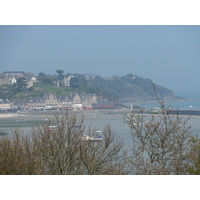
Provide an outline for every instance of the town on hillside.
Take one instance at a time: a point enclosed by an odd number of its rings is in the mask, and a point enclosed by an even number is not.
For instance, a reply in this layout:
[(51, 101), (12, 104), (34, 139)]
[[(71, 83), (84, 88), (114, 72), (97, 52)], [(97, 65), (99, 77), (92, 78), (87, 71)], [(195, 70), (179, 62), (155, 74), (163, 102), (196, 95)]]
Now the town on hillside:
[[(76, 92), (74, 93), (72, 92), (67, 95), (61, 95), (59, 96), (52, 92), (48, 93), (44, 93), (41, 97), (28, 97), (20, 101), (13, 98), (9, 99), (3, 98), (0, 95), (0, 111), (11, 111), (24, 110), (28, 111), (45, 110), (68, 110), (99, 109), (114, 109), (115, 107), (113, 102), (108, 100), (105, 98), (96, 95), (96, 93)], [(27, 91), (32, 88), (35, 83), (43, 83), (52, 81), (55, 88), (63, 87), (70, 88), (73, 83), (69, 81), (74, 77), (69, 74), (64, 76), (62, 70), (57, 70), (58, 72), (57, 79), (51, 79), (46, 77), (44, 73), (39, 73), (39, 76), (37, 77), (32, 73), (26, 73), (23, 71), (6, 71), (0, 74), (0, 88), (6, 85), (10, 86), (14, 86), (21, 92), (25, 90)], [(85, 78), (91, 78), (88, 74)], [(39, 90), (36, 86), (35, 90)], [(6, 93), (6, 89), (2, 92)]]

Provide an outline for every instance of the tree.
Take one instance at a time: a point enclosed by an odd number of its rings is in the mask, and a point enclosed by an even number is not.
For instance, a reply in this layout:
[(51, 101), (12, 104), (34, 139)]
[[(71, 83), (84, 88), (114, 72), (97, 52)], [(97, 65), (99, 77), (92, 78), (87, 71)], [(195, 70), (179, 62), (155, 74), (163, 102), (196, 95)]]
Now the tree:
[(27, 89), (27, 82), (25, 77), (21, 77), (17, 79), (17, 85), (16, 85), (18, 92), (21, 92)]
[(80, 86), (79, 83), (79, 79), (76, 77), (72, 77), (70, 80), (70, 86), (73, 88), (78, 88)]
[(41, 83), (46, 84), (53, 85), (53, 82), (51, 78), (47, 77), (43, 79), (42, 78)]
[(42, 84), (46, 84), (53, 85), (53, 80), (51, 76), (48, 76), (44, 73), (40, 72), (38, 75), (37, 80), (39, 80)]
[(45, 73), (41, 72), (39, 72), (38, 77), (39, 78), (43, 77), (43, 78), (47, 76)]
[(190, 130), (191, 126), (188, 126), (188, 122), (189, 118), (183, 120), (178, 114), (174, 115), (171, 115), (171, 111), (172, 107), (165, 108), (164, 102), (160, 102), (158, 98), (161, 108), (160, 113), (151, 115), (150, 118), (145, 114), (143, 109), (140, 114), (132, 113), (125, 116), (125, 122), (130, 126), (132, 139), (133, 143), (132, 152), (132, 156), (128, 157), (132, 168), (132, 174), (188, 174), (188, 168), (191, 164), (191, 157), (194, 153), (194, 148), (195, 144), (194, 139)]
[[(87, 130), (82, 117), (79, 121), (74, 115), (70, 115), (67, 114), (57, 115), (49, 119), (48, 123), (33, 130), (31, 135), (20, 134), (20, 131), (15, 131), (11, 137), (4, 137), (0, 139), (0, 174), (30, 174), (47, 175), (86, 174), (90, 175), (94, 174), (98, 175), (103, 174), (126, 174), (125, 163), (124, 161), (125, 155), (122, 150), (123, 146), (122, 141), (117, 139), (109, 126), (105, 127), (103, 134), (103, 140), (98, 142), (86, 141), (82, 139), (83, 134), (86, 133), (90, 136), (96, 137), (96, 129), (92, 130), (89, 126)], [(53, 124), (56, 124), (58, 128), (50, 132), (48, 127)]]
[(64, 71), (62, 70), (56, 70), (57, 74), (58, 74), (58, 78), (59, 80), (63, 80), (64, 76), (63, 75)]
[(191, 163), (189, 167), (187, 168), (187, 172), (192, 175), (200, 175), (200, 141), (198, 137), (196, 137), (198, 136), (194, 137), (192, 141), (193, 141), (194, 145), (192, 153), (190, 156), (191, 156)]

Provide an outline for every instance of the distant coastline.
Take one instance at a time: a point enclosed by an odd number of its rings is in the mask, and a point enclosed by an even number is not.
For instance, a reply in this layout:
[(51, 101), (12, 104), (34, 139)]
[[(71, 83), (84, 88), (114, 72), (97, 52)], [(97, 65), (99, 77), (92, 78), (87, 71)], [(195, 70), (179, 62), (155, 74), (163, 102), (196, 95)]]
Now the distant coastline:
[[(172, 96), (168, 97), (165, 97), (161, 99), (160, 100), (160, 101), (169, 102), (176, 102), (189, 101), (193, 101), (200, 100), (200, 99), (194, 98), (187, 98), (176, 96)], [(155, 103), (159, 101), (155, 98), (151, 99), (136, 99), (132, 102), (142, 103), (141, 102), (151, 103)]]

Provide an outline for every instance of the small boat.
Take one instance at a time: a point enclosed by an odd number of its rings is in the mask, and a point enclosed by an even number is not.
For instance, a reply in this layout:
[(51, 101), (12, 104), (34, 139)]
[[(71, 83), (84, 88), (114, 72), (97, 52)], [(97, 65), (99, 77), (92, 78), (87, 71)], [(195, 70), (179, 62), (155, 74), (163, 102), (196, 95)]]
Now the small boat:
[(103, 133), (103, 131), (98, 131), (100, 130), (96, 131), (96, 133)]
[(48, 127), (48, 131), (53, 131), (58, 128), (56, 127), (58, 126), (54, 126), (52, 125)]
[(91, 137), (87, 135), (85, 135), (81, 137), (81, 140), (84, 141), (91, 141), (95, 142), (97, 141), (101, 141), (104, 139), (100, 136), (96, 137)]

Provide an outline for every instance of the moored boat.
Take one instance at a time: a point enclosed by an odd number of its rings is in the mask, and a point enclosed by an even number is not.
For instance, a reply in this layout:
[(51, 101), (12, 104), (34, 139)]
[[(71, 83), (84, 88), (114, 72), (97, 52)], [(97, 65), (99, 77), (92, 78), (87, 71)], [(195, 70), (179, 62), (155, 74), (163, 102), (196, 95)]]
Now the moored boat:
[(104, 139), (100, 136), (96, 137), (92, 137), (87, 135), (83, 135), (81, 138), (82, 141), (95, 141), (93, 142), (97, 141), (101, 141)]
[(56, 127), (58, 126), (54, 126), (52, 125), (48, 127), (48, 131), (53, 131), (58, 128)]

